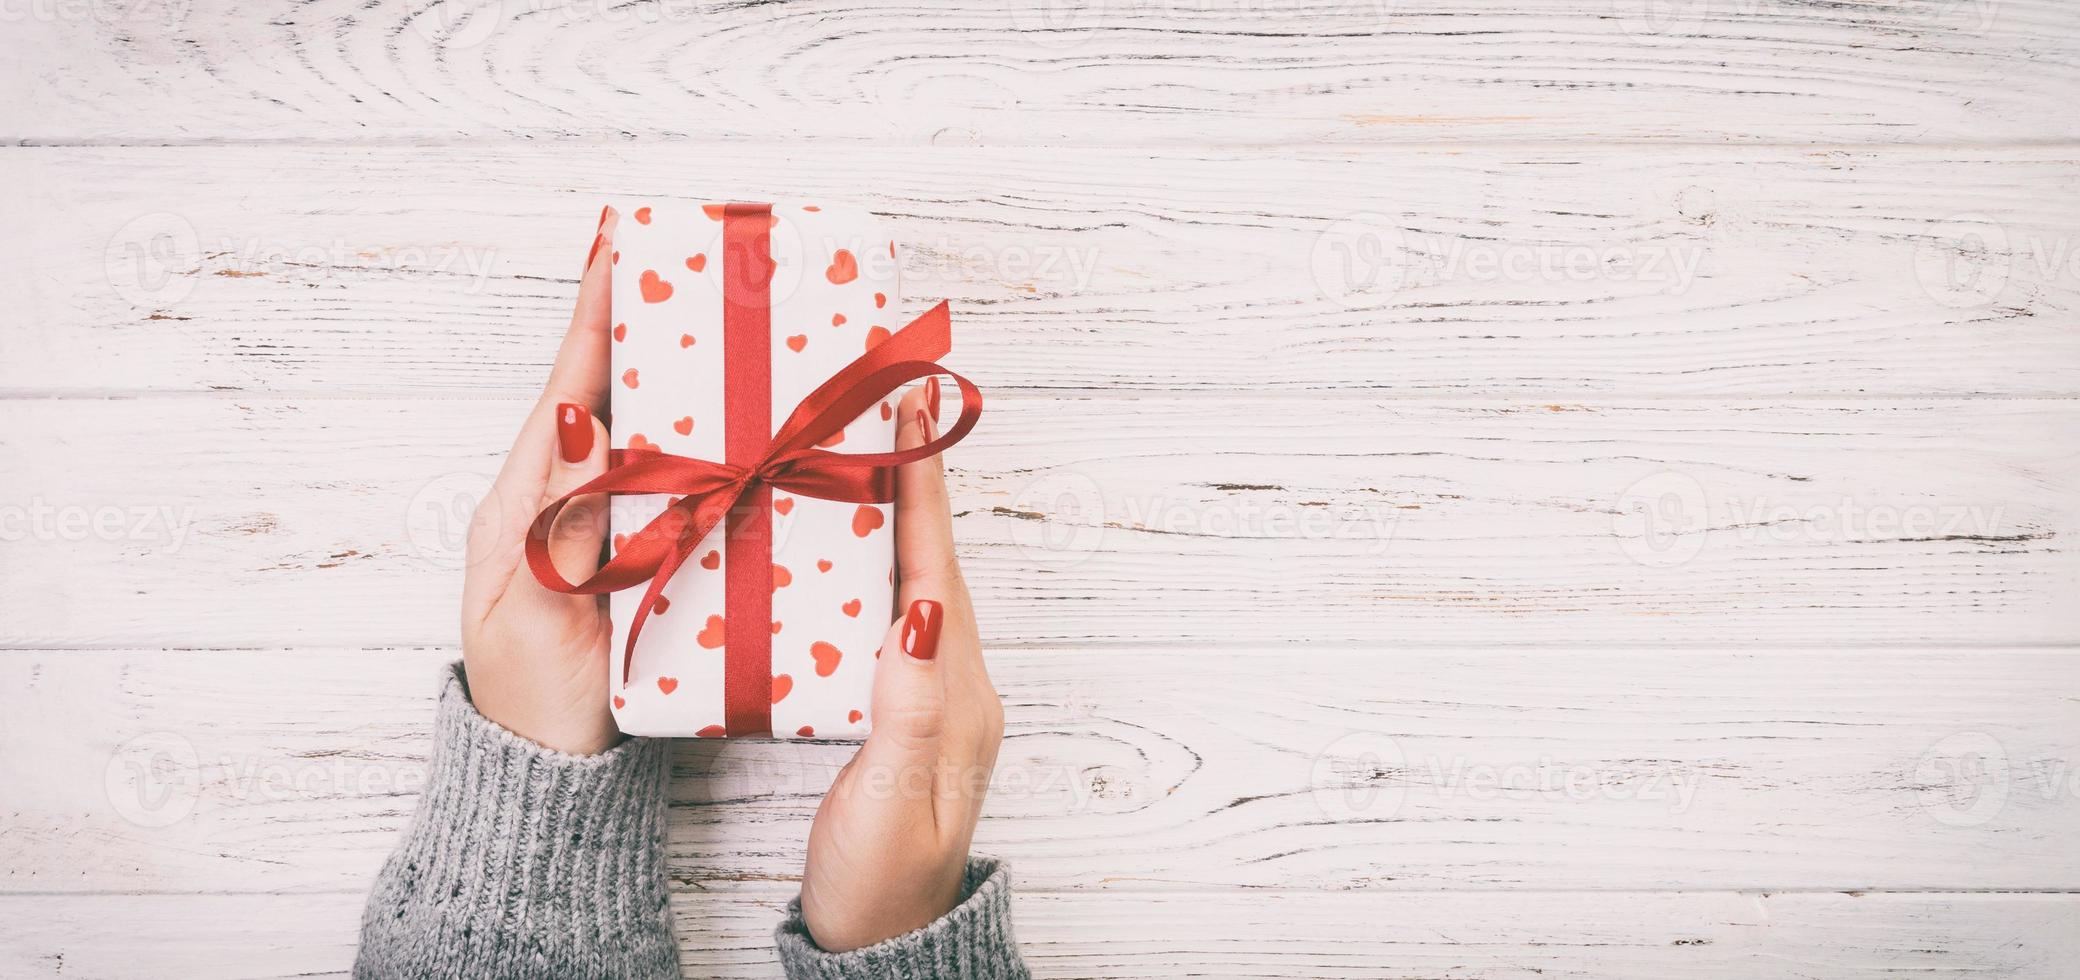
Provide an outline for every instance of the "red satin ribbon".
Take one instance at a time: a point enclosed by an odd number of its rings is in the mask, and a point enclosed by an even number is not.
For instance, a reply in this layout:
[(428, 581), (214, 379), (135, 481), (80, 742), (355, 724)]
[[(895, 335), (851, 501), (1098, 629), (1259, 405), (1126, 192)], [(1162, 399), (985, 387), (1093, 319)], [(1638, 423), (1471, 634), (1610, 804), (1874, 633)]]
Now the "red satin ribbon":
[[(769, 361), (727, 350), (725, 462), (709, 461), (648, 450), (610, 450), (608, 471), (542, 509), (525, 542), (529, 569), (546, 588), (565, 594), (604, 594), (649, 582), (630, 627), (624, 651), (623, 681), (626, 686), (638, 637), (669, 579), (714, 527), (728, 519), (729, 574), (725, 584), (725, 730), (732, 737), (770, 731), (770, 619), (772, 580), (769, 489), (843, 502), (888, 503), (894, 500), (894, 468), (942, 452), (968, 435), (980, 417), (981, 392), (972, 382), (934, 362), (951, 350), (949, 307), (942, 302), (858, 358), (808, 395), (769, 439), (739, 433), (762, 434), (770, 416)], [(608, 562), (583, 582), (571, 583), (558, 573), (548, 553), (548, 535), (558, 514), (575, 497), (593, 494), (680, 494), (663, 512), (626, 540)], [(961, 413), (943, 434), (922, 446), (887, 453), (840, 453), (814, 448), (906, 383), (941, 373), (952, 378), (961, 393)], [(725, 218), (725, 264), (738, 246), (748, 275), (740, 279), (725, 267), (725, 346), (757, 325), (770, 345), (765, 206), (730, 205)], [(746, 232), (740, 243), (731, 231)]]

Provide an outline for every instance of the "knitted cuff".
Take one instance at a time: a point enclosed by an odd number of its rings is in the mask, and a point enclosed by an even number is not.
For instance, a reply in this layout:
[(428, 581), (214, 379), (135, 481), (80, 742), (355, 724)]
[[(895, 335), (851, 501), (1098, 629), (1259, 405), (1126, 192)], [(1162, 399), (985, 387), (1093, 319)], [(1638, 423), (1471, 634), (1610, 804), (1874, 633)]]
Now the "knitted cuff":
[(597, 756), (581, 757), (550, 750), (511, 733), (480, 715), (470, 703), (461, 664), (449, 669), (439, 704), (427, 786), (405, 839), (383, 869), (364, 915), (362, 951), (355, 976), (560, 977), (572, 976), (679, 977), (671, 930), (663, 859), (669, 747), (663, 740), (633, 739)]
[(839, 954), (825, 952), (815, 945), (802, 918), (799, 899), (789, 905), (787, 918), (775, 935), (785, 974), (792, 980), (907, 980), (926, 977), (962, 980), (1026, 980), (1031, 974), (1018, 952), (1011, 927), (1010, 904), (1011, 879), (1007, 865), (997, 859), (977, 856), (968, 861), (961, 904), (941, 918), (918, 930), (857, 950)]

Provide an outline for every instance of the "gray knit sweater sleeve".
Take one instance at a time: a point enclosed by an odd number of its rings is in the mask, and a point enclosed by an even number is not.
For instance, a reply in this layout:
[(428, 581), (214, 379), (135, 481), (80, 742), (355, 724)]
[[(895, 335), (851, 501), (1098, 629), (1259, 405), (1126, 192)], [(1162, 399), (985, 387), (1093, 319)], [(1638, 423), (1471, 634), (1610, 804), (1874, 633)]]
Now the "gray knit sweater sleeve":
[[(663, 860), (668, 770), (667, 742), (636, 738), (598, 756), (578, 757), (545, 749), (486, 720), (472, 707), (459, 663), (444, 677), (425, 792), (401, 844), (383, 866), (363, 915), (361, 945), (355, 978), (493, 978), (497, 980), (679, 978)], [(852, 953), (826, 954), (811, 943), (795, 904), (778, 935), (780, 957), (790, 977), (835, 980), (942, 977), (973, 980), (1029, 977), (1010, 935), (1009, 872), (993, 859), (971, 860), (962, 903), (946, 916), (915, 932)]]
[(862, 949), (840, 954), (827, 953), (815, 946), (802, 919), (798, 900), (790, 904), (787, 917), (777, 934), (779, 954), (790, 980), (915, 980), (923, 978), (953, 978), (957, 980), (1025, 980), (1032, 975), (1018, 952), (1011, 927), (1009, 869), (999, 860), (977, 856), (968, 862), (962, 902), (941, 918), (913, 932)]
[(669, 748), (663, 740), (633, 739), (597, 756), (579, 757), (546, 749), (483, 718), (470, 702), (460, 663), (448, 674), (439, 703), (427, 785), (404, 839), (381, 869), (363, 916), (361, 945), (354, 971), (355, 978), (496, 978), (500, 980), (571, 978), (679, 978), (670, 920), (663, 854)]

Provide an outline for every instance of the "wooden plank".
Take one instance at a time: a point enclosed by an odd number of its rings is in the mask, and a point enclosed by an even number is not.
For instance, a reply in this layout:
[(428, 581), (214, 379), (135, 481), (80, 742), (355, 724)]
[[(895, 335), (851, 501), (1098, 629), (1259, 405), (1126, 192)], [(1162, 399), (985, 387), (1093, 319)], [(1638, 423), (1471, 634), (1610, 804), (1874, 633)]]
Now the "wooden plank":
[[(2070, 651), (1957, 649), (1807, 651), (1454, 649), (1145, 651), (1103, 650), (997, 652), (991, 669), (1007, 705), (1007, 738), (976, 849), (1007, 857), (1035, 890), (1099, 891), (1192, 888), (1615, 890), (2072, 889), (2080, 880), (2080, 852), (2069, 831), (2080, 814), (2080, 716), (2072, 705), (2080, 664)], [(421, 787), (437, 668), (452, 651), (277, 651), (13, 651), (0, 656), (0, 710), (17, 721), (0, 770), (12, 802), (0, 853), (5, 893), (359, 890), (395, 843)], [(682, 742), (676, 749), (669, 869), (682, 887), (764, 887), (796, 881), (814, 806), (854, 747), (847, 744)]]
[[(1117, 977), (1423, 980), (1446, 975), (1511, 980), (1660, 980), (1677, 976), (1697, 980), (1862, 980), (1910, 974), (1935, 980), (2063, 980), (2080, 950), (2080, 905), (2072, 895), (1958, 894), (1525, 893), (1521, 894), (1224, 892), (1056, 894), (1018, 893), (1014, 918), (1023, 953), (1038, 977), (1107, 979)], [(76, 896), (0, 897), (10, 929), (0, 935), (0, 966), (14, 976), (60, 976), (90, 980), (136, 976), (139, 962), (166, 980), (285, 980), (349, 975), (363, 898), (357, 893), (277, 896)], [(673, 901), (685, 975), (699, 977), (778, 977), (769, 939), (786, 899), (780, 895), (681, 891)]]
[(1961, 142), (2073, 139), (2080, 16), (2059, 0), (2019, 0), (1827, 6), (1532, 0), (1501, 9), (1457, 0), (1373, 0), (1212, 6), (1179, 0), (1122, 5), (1021, 2), (962, 11), (932, 4), (860, 5), (821, 0), (783, 4), (511, 5), (476, 0), (323, 2), (259, 19), (229, 0), (120, 5), (44, 4), (14, 19), (8, 37), (9, 91), (0, 139), (22, 141), (653, 139), (870, 141), (1048, 147), (1062, 143), (1259, 145), (1433, 141)]
[(19, 234), (0, 247), (0, 282), (37, 329), (0, 333), (0, 390), (27, 395), (229, 390), (283, 394), (521, 394), (537, 387), (565, 322), (599, 202), (608, 194), (853, 199), (883, 212), (908, 248), (903, 269), (913, 311), (927, 298), (952, 297), (959, 315), (960, 363), (990, 389), (1198, 390), (1433, 397), (2074, 395), (2080, 365), (2080, 160), (2069, 148), (1860, 152), (1682, 148), (1225, 151), (845, 149), (700, 144), (628, 147), (193, 148), (22, 150), (0, 153), (0, 178), (31, 190), (5, 205)]
[[(1602, 644), (2071, 643), (2080, 639), (2072, 489), (2080, 483), (2080, 404), (2071, 401), (1522, 403), (1095, 397), (997, 398), (977, 433), (950, 456), (959, 540), (988, 641), (998, 645), (1189, 644)], [(462, 532), (528, 405), (508, 400), (154, 398), (148, 400), (0, 400), (0, 472), (8, 473), (8, 561), (0, 566), (0, 644), (20, 647), (426, 645), (453, 643)]]

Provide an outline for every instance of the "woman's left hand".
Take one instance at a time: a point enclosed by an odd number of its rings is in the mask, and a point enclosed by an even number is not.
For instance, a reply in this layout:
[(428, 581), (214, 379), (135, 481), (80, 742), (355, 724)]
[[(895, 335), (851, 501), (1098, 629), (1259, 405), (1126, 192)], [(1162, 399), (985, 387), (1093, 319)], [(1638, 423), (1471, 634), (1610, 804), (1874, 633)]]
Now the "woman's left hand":
[[(545, 747), (579, 755), (601, 753), (621, 739), (609, 709), (607, 648), (612, 634), (604, 596), (553, 593), (538, 582), (524, 561), (525, 541), (541, 508), (606, 471), (608, 432), (595, 417), (608, 399), (610, 256), (617, 216), (610, 208), (604, 212), (582, 275), (576, 309), (545, 390), (523, 425), (487, 497), (480, 502), (470, 528), (462, 605), (462, 643), (471, 700), (484, 717)], [(550, 533), (550, 553), (566, 579), (581, 580), (595, 571), (607, 528), (605, 497), (591, 496), (575, 500), (559, 516)]]

